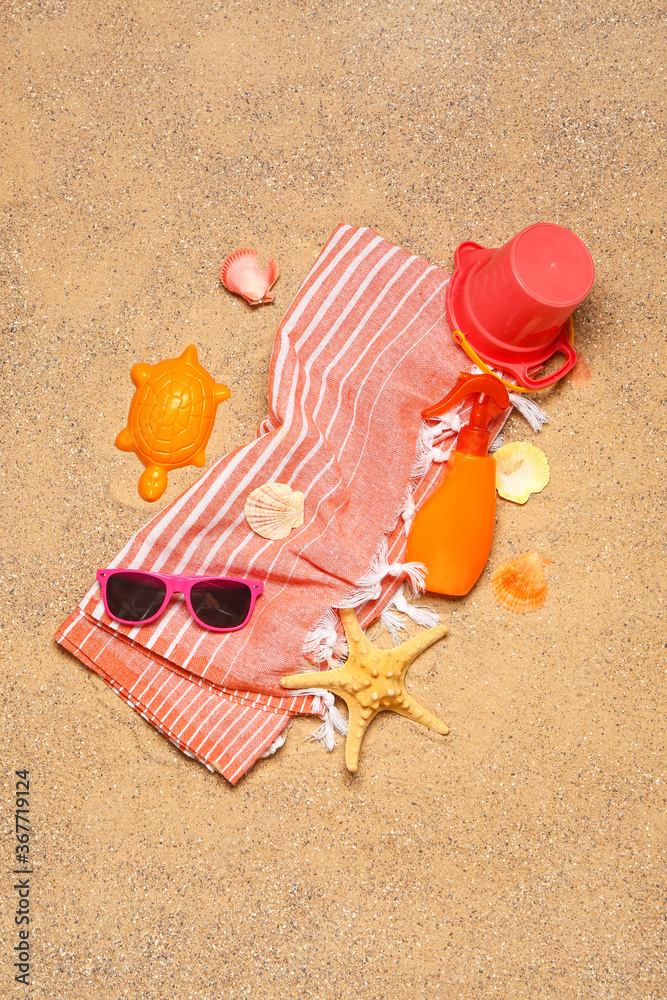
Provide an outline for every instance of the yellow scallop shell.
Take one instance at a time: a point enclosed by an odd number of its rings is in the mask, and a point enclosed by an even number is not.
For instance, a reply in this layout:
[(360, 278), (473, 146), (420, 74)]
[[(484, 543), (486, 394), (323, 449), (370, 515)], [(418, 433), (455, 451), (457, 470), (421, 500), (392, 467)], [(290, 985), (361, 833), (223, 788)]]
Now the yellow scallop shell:
[(500, 496), (519, 504), (524, 504), (532, 493), (541, 492), (549, 481), (550, 471), (546, 455), (538, 448), (527, 442), (514, 442), (503, 446), (494, 453), (496, 464), (496, 487)]

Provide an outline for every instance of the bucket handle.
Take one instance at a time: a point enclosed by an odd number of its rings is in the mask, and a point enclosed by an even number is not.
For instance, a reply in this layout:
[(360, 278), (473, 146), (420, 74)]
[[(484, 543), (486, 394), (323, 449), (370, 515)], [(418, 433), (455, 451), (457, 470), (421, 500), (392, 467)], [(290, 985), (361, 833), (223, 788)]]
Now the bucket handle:
[(477, 354), (468, 342), (464, 333), (459, 330), (453, 331), (452, 335), (454, 340), (465, 352), (468, 356), (483, 372), (493, 375), (501, 381), (509, 391), (521, 393), (537, 392), (552, 385), (571, 370), (577, 361), (577, 353), (573, 346), (574, 336), (572, 318), (568, 317), (567, 336), (562, 332), (556, 340), (552, 354), (561, 352), (566, 356), (563, 364), (557, 371), (542, 379), (532, 379), (528, 373), (531, 367), (528, 363), (524, 364), (517, 362), (507, 366), (524, 384), (517, 385), (497, 375)]
[(550, 357), (557, 353), (565, 354), (565, 360), (559, 369), (542, 379), (532, 379), (529, 374), (530, 364), (520, 362), (513, 364), (513, 374), (531, 391), (535, 392), (553, 385), (573, 368), (577, 361), (577, 352), (563, 331), (554, 343), (554, 349)]

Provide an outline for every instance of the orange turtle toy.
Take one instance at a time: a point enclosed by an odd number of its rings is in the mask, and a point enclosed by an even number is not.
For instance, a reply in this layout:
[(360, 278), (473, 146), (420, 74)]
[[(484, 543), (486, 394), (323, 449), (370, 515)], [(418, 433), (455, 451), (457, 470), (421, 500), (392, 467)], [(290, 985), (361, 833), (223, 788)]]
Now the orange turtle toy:
[(230, 397), (228, 386), (216, 383), (199, 363), (196, 346), (190, 344), (180, 357), (167, 359), (153, 366), (141, 363), (133, 365), (129, 375), (137, 388), (130, 405), (127, 426), (118, 434), (115, 443), (120, 450), (134, 452), (146, 468), (139, 479), (138, 490), (144, 500), (152, 502), (160, 498), (166, 489), (168, 471), (190, 465), (203, 468), (205, 461), (205, 449), (211, 434), (218, 404)]

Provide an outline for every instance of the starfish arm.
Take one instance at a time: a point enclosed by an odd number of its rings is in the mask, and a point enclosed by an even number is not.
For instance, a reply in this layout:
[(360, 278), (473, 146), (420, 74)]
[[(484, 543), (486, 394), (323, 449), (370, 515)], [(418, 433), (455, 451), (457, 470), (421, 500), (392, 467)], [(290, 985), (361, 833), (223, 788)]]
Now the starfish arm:
[(295, 674), (286, 676), (281, 678), (280, 682), (283, 687), (291, 689), (312, 688), (310, 687), (338, 690), (340, 679), (340, 673), (338, 669), (333, 670), (315, 671)]
[(437, 627), (422, 631), (394, 649), (389, 652), (394, 658), (404, 662), (407, 665), (413, 662), (416, 657), (448, 632), (448, 627), (442, 624)]
[(365, 651), (369, 648), (370, 644), (363, 631), (352, 608), (340, 608), (338, 609), (348, 642), (349, 648), (351, 653), (358, 651)]
[(347, 769), (354, 774), (357, 770), (359, 755), (362, 741), (368, 726), (377, 713), (375, 712), (367, 718), (363, 717), (361, 708), (355, 701), (346, 699), (348, 707), (348, 728), (346, 742), (345, 760)]
[(403, 691), (403, 695), (401, 702), (392, 707), (392, 710), (403, 716), (421, 724), (430, 729), (442, 735), (449, 735), (449, 727), (436, 716), (427, 709), (422, 706), (407, 692)]

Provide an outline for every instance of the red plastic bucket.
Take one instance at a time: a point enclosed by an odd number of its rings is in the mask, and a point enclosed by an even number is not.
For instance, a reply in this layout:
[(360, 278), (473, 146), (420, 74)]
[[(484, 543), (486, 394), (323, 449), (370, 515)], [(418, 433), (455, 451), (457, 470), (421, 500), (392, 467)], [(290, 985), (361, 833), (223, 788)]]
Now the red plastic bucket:
[[(590, 253), (578, 237), (568, 229), (549, 223), (539, 223), (525, 228), (499, 249), (488, 249), (471, 242), (462, 244), (456, 251), (456, 268), (447, 292), (447, 309), (450, 325), (466, 334), (467, 342), (487, 364), (511, 372), (524, 387), (536, 389), (552, 385), (576, 364), (576, 354), (567, 337), (567, 322), (573, 311), (590, 292), (594, 278), (594, 266)], [(530, 376), (558, 351), (566, 355), (562, 367), (544, 379), (535, 379)]]

